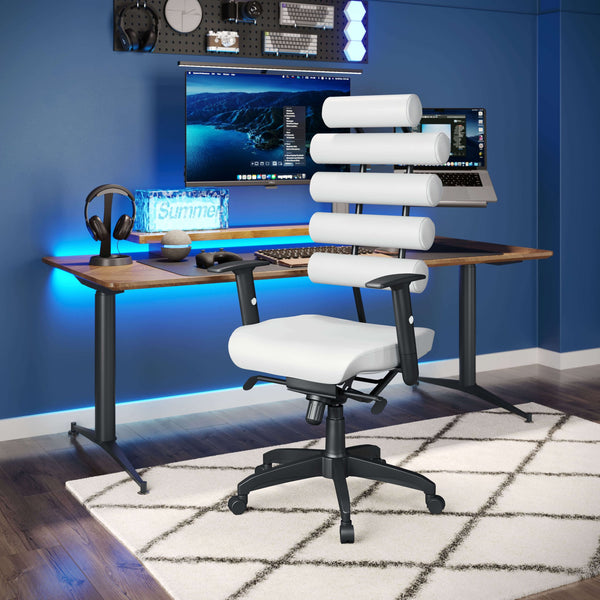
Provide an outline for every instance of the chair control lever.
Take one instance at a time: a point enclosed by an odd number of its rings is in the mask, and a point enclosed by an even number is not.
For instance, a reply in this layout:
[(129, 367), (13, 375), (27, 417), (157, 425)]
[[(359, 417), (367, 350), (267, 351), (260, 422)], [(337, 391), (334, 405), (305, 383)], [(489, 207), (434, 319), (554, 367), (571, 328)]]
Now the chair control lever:
[(379, 414), (383, 411), (387, 404), (387, 400), (383, 397), (369, 394), (365, 394), (361, 392), (352, 389), (344, 390), (344, 394), (349, 398), (356, 400), (360, 402), (367, 403), (373, 402), (373, 406), (371, 408), (371, 413), (375, 415)]
[(378, 397), (378, 398), (374, 400), (373, 404), (370, 410), (372, 414), (376, 415), (381, 413), (387, 405), (387, 400), (384, 398)]
[(246, 380), (242, 387), (246, 391), (252, 389), (259, 381), (263, 381), (269, 383), (281, 384), (285, 385), (285, 380), (283, 379), (266, 376), (252, 376)]

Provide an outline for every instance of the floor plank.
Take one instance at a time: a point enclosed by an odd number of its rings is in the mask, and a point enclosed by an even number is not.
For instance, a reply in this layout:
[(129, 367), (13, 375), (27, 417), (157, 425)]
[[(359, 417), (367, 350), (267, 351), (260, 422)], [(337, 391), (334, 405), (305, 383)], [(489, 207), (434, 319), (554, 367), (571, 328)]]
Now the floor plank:
[(88, 579), (64, 549), (59, 546), (0, 556), (0, 581), (4, 583), (5, 587), (2, 598), (8, 600), (31, 600), (41, 598), (45, 600), (103, 600), (102, 596), (93, 588)]
[[(10, 600), (54, 599), (111, 600), (168, 600), (169, 596), (143, 568), (133, 555), (99, 524), (65, 489), (65, 481), (119, 471), (119, 467), (101, 450), (81, 436), (72, 439), (66, 433), (0, 443), (0, 598)], [(305, 399), (295, 398), (287, 401), (118, 426), (119, 442), (137, 468), (264, 446), (296, 442), (323, 436), (323, 428), (308, 426), (304, 420)], [(596, 422), (600, 422), (600, 370), (598, 366), (560, 371), (537, 365), (479, 373), (478, 383), (513, 403), (533, 401)], [(420, 384), (416, 390), (396, 383), (385, 391), (389, 404), (381, 415), (374, 416), (364, 404), (352, 402), (345, 406), (348, 432), (486, 409), (490, 406), (476, 398), (428, 384)], [(532, 596), (526, 600), (588, 600), (600, 598), (600, 577)]]

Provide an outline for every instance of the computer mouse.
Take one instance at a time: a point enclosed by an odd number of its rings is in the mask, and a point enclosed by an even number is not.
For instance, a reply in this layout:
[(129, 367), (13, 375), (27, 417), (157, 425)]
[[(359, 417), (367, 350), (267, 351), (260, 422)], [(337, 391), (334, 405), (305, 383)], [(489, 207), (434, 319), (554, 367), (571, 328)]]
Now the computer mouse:
[(215, 252), (201, 252), (196, 255), (196, 265), (200, 268), (207, 268), (216, 264), (220, 264), (222, 263), (243, 260), (242, 257), (235, 253), (222, 250)]

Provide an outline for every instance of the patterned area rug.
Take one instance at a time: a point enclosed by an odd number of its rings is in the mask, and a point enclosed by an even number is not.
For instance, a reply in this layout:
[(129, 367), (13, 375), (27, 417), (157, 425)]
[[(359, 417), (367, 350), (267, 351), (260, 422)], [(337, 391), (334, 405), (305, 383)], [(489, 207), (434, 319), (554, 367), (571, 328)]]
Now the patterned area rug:
[[(236, 517), (227, 508), (227, 501), (239, 481), (260, 464), (263, 449), (210, 457), (150, 468), (143, 472), (151, 493), (139, 496), (136, 485), (121, 473), (68, 482), (66, 487), (131, 551), (176, 600), (322, 600), (459, 600), (497, 600), (514, 599), (600, 574), (600, 425), (563, 414), (535, 403), (521, 406), (535, 415), (533, 424), (498, 409), (375, 429), (349, 435), (353, 443), (376, 443), (387, 461), (422, 473), (434, 480), (447, 505), (440, 515), (428, 514), (422, 493), (391, 485), (349, 478), (356, 538), (355, 544), (339, 544), (339, 515), (332, 481), (313, 479), (250, 493), (248, 511)], [(305, 447), (321, 447), (322, 440), (304, 443)]]

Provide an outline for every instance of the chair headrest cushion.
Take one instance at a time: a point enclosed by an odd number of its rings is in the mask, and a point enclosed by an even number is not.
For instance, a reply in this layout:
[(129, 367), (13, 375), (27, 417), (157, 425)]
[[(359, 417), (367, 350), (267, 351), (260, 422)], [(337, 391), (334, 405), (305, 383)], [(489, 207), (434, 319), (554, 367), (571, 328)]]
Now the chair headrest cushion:
[(393, 94), (391, 95), (334, 96), (325, 99), (322, 110), (322, 116), (326, 125), (331, 128), (413, 127), (418, 125), (422, 116), (422, 106), (419, 97), (415, 94)]

